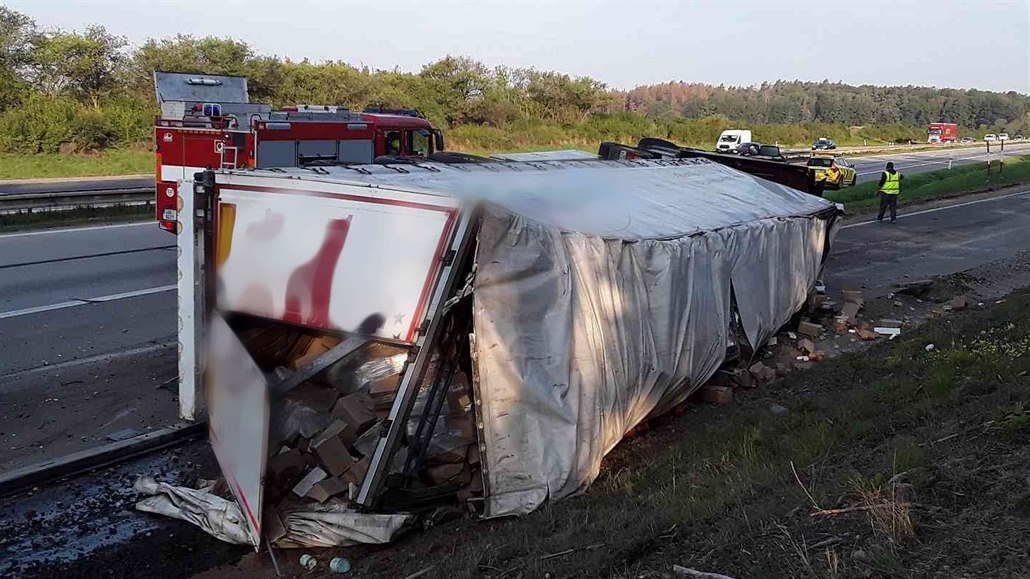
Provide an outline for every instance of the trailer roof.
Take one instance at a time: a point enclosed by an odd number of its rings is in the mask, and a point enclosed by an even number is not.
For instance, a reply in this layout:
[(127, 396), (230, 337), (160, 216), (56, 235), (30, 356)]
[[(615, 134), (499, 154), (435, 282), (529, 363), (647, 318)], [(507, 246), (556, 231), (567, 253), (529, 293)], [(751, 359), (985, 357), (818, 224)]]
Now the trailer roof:
[(558, 229), (614, 238), (633, 239), (671, 238), (763, 219), (813, 215), (834, 206), (827, 201), (704, 159), (608, 161), (590, 160), (445, 164), (333, 166), (233, 172), (219, 182), (239, 182), (234, 177), (261, 177), (281, 182), (262, 185), (304, 190), (304, 182), (317, 183), (319, 191), (332, 192), (325, 184), (368, 186), (459, 198), (470, 202), (483, 201), (500, 206), (510, 212)]

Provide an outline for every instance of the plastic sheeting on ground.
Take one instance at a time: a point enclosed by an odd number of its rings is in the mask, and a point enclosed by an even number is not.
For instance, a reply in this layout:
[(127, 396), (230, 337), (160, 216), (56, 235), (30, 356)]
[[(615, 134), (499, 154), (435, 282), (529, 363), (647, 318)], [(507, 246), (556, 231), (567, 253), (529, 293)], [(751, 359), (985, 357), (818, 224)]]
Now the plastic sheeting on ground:
[(224, 499), (203, 489), (198, 490), (156, 481), (150, 476), (142, 476), (135, 482), (135, 490), (149, 496), (135, 504), (138, 510), (170, 517), (186, 521), (199, 527), (209, 534), (219, 539), (230, 543), (251, 545), (255, 542), (249, 529), (246, 525), (239, 505), (234, 501)]
[[(359, 513), (341, 504), (322, 504), (312, 503), (293, 507), (278, 512), (287, 533), (273, 543), (279, 547), (326, 547), (389, 543), (411, 520), (410, 514), (387, 514)], [(135, 504), (138, 510), (184, 520), (199, 527), (219, 540), (242, 545), (256, 545), (239, 506), (234, 500), (226, 500), (203, 489), (195, 489), (158, 482), (150, 476), (141, 476), (134, 485), (136, 490), (149, 496)]]

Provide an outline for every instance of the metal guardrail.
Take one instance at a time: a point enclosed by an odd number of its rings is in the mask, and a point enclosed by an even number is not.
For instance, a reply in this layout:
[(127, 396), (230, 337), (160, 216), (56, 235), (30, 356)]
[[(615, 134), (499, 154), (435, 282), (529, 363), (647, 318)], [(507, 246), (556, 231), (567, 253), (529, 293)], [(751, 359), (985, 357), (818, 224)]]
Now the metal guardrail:
[(154, 203), (155, 191), (153, 187), (137, 188), (127, 188), (75, 191), (62, 191), (8, 194), (0, 195), (0, 214), (23, 213), (54, 211), (91, 207), (108, 207), (122, 205), (141, 205)]

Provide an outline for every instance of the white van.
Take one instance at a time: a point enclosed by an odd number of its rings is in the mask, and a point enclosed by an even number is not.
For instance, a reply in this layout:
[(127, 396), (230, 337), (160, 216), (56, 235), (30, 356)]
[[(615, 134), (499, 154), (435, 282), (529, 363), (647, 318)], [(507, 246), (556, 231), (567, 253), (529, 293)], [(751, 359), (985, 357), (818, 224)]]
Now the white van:
[(743, 130), (732, 129), (722, 131), (717, 143), (716, 152), (731, 152), (740, 144), (752, 142), (752, 132), (749, 130)]

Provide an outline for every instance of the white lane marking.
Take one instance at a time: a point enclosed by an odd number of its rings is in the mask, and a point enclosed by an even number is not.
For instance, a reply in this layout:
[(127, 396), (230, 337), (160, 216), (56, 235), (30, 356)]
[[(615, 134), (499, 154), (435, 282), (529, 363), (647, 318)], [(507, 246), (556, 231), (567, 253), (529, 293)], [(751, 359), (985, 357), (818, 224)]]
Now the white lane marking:
[(84, 298), (83, 301), (92, 302), (105, 302), (162, 292), (174, 290), (178, 287), (175, 284), (171, 285), (137, 290), (93, 298)]
[[(1030, 194), (1030, 190), (1009, 194), (951, 205), (898, 215), (898, 219), (958, 208), (986, 202), (993, 201)], [(873, 224), (878, 222), (874, 220), (869, 220), (842, 226), (841, 229), (845, 229)]]
[(38, 231), (19, 233), (13, 233), (0, 235), (0, 239), (15, 237), (23, 237), (64, 233), (68, 233), (127, 227), (150, 226), (157, 228), (156, 222), (152, 220), (147, 221), (119, 224), (72, 228), (57, 228)]
[(106, 302), (169, 291), (176, 289), (177, 285), (170, 285), (131, 291), (122, 293), (90, 298), (84, 298), (47, 305), (4, 312), (0, 312), (0, 319), (10, 318), (72, 307), (87, 305), (93, 303)]
[(10, 318), (42, 312), (55, 310), (82, 305), (86, 303), (79, 300), (67, 301), (54, 304), (4, 312), (0, 312), (0, 319)]
[(29, 369), (23, 370), (0, 376), (1, 380), (11, 380), (35, 374), (66, 369), (66, 368), (129, 357), (151, 353), (161, 350), (176, 347), (177, 342), (166, 342), (168, 343), (152, 344), (120, 351), (97, 355)]

